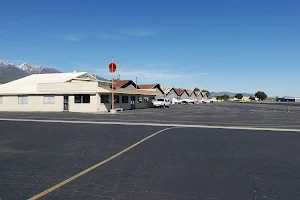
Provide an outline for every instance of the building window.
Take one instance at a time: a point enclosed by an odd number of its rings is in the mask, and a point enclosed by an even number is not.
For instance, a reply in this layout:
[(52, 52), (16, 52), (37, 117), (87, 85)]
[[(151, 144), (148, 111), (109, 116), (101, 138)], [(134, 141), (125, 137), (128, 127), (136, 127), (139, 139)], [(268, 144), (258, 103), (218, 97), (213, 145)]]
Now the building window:
[(55, 102), (55, 97), (50, 95), (46, 95), (48, 96), (44, 96), (44, 104), (54, 104)]
[(144, 97), (144, 101), (145, 103), (149, 102), (149, 97)]
[(100, 96), (101, 98), (101, 103), (109, 103), (109, 95), (102, 95)]
[(122, 96), (122, 103), (128, 103), (128, 96)]
[(0, 104), (4, 103), (3, 102), (3, 98), (4, 97), (0, 96)]
[(88, 94), (78, 94), (74, 95), (74, 103), (90, 103), (90, 95)]
[(119, 103), (120, 101), (119, 96), (118, 95), (114, 95), (114, 103)]
[(138, 98), (138, 102), (141, 103), (143, 103), (143, 97), (139, 96)]
[(18, 103), (21, 104), (28, 104), (28, 96), (24, 95), (20, 96), (18, 96)]

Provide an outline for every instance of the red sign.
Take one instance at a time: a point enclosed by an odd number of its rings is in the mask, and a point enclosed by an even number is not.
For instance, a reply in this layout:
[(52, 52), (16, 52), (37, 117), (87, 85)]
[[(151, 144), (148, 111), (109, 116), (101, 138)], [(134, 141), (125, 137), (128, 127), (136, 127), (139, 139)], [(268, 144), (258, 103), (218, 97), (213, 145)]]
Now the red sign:
[(117, 67), (115, 63), (114, 64), (113, 62), (109, 64), (109, 70), (111, 73), (115, 72)]

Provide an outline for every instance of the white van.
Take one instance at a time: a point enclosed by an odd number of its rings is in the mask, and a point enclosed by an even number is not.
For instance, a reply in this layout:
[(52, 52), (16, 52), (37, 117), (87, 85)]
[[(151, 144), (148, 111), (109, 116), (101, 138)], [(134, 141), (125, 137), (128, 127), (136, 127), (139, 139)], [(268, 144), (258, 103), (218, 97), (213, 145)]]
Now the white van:
[(165, 107), (169, 108), (170, 106), (170, 99), (168, 98), (156, 98), (158, 99), (154, 99), (152, 102), (154, 107)]

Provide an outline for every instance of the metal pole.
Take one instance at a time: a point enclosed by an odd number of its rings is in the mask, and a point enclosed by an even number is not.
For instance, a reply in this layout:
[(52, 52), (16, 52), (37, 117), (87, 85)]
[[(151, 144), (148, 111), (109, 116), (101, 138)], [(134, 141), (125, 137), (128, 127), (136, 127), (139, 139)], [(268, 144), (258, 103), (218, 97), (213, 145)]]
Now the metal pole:
[(137, 76), (136, 78), (136, 90), (137, 88)]
[[(114, 73), (112, 70), (112, 99), (111, 97), (112, 101), (112, 109), (114, 109)], [(112, 69), (114, 64), (114, 59), (112, 56)]]

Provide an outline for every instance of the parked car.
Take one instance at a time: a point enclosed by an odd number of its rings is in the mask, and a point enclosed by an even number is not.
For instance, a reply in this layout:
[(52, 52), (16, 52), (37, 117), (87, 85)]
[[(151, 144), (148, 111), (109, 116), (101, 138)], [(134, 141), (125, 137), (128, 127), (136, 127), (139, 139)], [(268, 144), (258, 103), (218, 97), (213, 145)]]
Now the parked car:
[(170, 101), (169, 98), (157, 98), (159, 99), (154, 99), (152, 102), (154, 107), (168, 107), (169, 109), (170, 105)]

